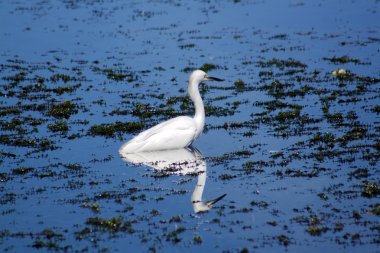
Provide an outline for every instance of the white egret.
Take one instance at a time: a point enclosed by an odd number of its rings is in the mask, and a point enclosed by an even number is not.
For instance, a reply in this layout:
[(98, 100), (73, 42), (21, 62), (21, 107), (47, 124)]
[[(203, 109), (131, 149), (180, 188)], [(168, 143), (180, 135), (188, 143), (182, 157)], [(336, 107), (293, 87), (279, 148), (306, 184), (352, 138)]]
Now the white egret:
[(223, 81), (223, 79), (208, 76), (203, 70), (195, 70), (191, 75), (189, 79), (188, 90), (189, 95), (194, 104), (195, 109), (195, 113), (194, 117), (185, 116), (181, 116), (168, 120), (142, 132), (131, 140), (121, 146), (119, 150), (120, 153), (133, 153), (153, 151), (177, 149), (186, 147), (191, 145), (196, 138), (202, 133), (205, 121), (205, 111), (203, 102), (199, 92), (199, 84), (205, 80)]

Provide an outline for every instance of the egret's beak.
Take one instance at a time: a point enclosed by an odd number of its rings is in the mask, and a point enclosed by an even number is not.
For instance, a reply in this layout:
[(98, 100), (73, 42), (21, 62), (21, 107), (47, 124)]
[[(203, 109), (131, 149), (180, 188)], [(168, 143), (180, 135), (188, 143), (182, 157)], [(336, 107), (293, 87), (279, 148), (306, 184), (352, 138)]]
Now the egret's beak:
[(227, 195), (225, 194), (222, 195), (212, 200), (208, 201), (206, 201), (206, 205), (211, 208), (213, 204), (214, 204), (222, 199)]
[(207, 78), (206, 76), (204, 80), (216, 81), (221, 82), (219, 81), (224, 81), (224, 79), (222, 79), (214, 77), (207, 76)]

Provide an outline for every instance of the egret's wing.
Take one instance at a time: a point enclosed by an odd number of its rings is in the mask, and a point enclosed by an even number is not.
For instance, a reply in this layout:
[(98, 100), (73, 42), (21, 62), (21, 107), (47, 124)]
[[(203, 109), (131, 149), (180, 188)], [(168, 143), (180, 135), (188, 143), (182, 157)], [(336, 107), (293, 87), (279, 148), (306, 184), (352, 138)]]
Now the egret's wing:
[(120, 150), (121, 153), (142, 152), (146, 151), (159, 150), (182, 148), (187, 146), (191, 144), (195, 137), (196, 129), (195, 123), (193, 119), (185, 116), (181, 116), (164, 122), (157, 125), (141, 133), (137, 136), (122, 146)]
[(188, 127), (186, 128), (173, 128), (171, 129), (167, 128), (163, 128), (158, 132), (152, 134), (144, 141), (139, 142), (141, 145), (141, 150), (161, 150), (181, 148), (188, 146), (194, 140), (196, 129), (195, 127)]
[(185, 131), (189, 130), (191, 131), (196, 128), (195, 127), (194, 123), (192, 118), (184, 116), (180, 116), (182, 117), (177, 117), (166, 121), (159, 124), (151, 128), (144, 131), (132, 139), (131, 141), (138, 142), (143, 142), (150, 138), (151, 136), (162, 133), (168, 131), (181, 130)]

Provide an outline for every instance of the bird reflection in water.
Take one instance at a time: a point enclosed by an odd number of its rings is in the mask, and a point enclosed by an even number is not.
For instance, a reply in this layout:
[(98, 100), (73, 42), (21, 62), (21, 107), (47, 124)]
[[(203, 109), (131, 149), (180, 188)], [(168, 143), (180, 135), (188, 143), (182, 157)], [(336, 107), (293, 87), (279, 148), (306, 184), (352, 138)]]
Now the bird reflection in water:
[(184, 148), (172, 150), (158, 151), (135, 153), (129, 154), (120, 152), (121, 157), (126, 161), (135, 164), (142, 164), (153, 168), (157, 171), (163, 173), (182, 175), (197, 175), (197, 183), (191, 196), (192, 205), (195, 213), (204, 212), (212, 208), (214, 204), (226, 196), (226, 193), (214, 199), (207, 201), (203, 201), (202, 197), (206, 181), (206, 175), (207, 167), (205, 159), (197, 149), (188, 147), (189, 148)]

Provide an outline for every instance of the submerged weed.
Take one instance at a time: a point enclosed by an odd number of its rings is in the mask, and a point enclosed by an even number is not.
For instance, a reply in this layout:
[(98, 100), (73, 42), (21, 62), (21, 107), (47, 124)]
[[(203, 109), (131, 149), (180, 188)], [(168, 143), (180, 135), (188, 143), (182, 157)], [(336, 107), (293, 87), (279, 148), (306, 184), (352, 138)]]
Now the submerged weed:
[(103, 230), (114, 233), (117, 232), (123, 232), (134, 233), (134, 228), (132, 227), (132, 223), (129, 221), (124, 221), (124, 219), (120, 217), (113, 217), (109, 219), (105, 219), (98, 217), (94, 217), (92, 218), (88, 218), (86, 222), (87, 225), (90, 225), (95, 227), (101, 230)]
[(58, 132), (65, 133), (69, 130), (69, 125), (68, 127), (67, 121), (61, 120), (59, 121), (58, 121), (53, 124), (48, 124), (48, 126), (47, 126), (50, 131), (54, 132)]
[(246, 87), (246, 83), (240, 79), (236, 81), (235, 80), (234, 84), (237, 91), (243, 91)]
[(52, 140), (46, 138), (42, 139), (30, 138), (24, 138), (23, 136), (11, 135), (0, 135), (0, 143), (4, 145), (10, 146), (21, 147), (33, 148), (37, 149), (41, 151), (50, 150), (56, 149)]
[(73, 102), (69, 101), (64, 101), (64, 102), (57, 104), (51, 106), (47, 113), (47, 115), (52, 116), (56, 118), (62, 119), (63, 118), (67, 119), (71, 117), (71, 115), (75, 114), (79, 111), (75, 108), (77, 107)]
[(325, 57), (322, 59), (328, 61), (335, 64), (342, 64), (351, 63), (358, 64), (362, 64), (362, 63), (359, 59), (348, 57), (350, 56), (345, 56), (337, 57), (336, 56), (329, 58)]
[(22, 112), (19, 108), (15, 107), (0, 107), (0, 116), (2, 117), (13, 114), (14, 115), (18, 115), (22, 113)]
[(193, 242), (196, 244), (201, 244), (203, 241), (200, 235), (195, 235), (193, 238)]
[(367, 182), (364, 184), (364, 188), (362, 192), (362, 196), (369, 198), (375, 197), (379, 195), (380, 193), (380, 189), (377, 183), (373, 182), (374, 183)]
[(0, 172), (0, 182), (5, 182), (9, 180), (9, 178), (8, 174), (4, 172)]
[(219, 177), (219, 179), (224, 180), (230, 180), (234, 178), (235, 176), (228, 174), (221, 174)]
[(173, 243), (177, 243), (181, 241), (181, 238), (179, 238), (179, 234), (180, 234), (186, 231), (186, 228), (182, 227), (177, 227), (176, 229), (170, 232), (165, 235), (166, 236), (166, 240), (168, 241), (172, 241)]
[(54, 82), (63, 81), (65, 83), (66, 83), (76, 78), (73, 78), (66, 74), (54, 74), (54, 75), (50, 77), (50, 81)]
[(125, 80), (130, 83), (138, 79), (137, 78), (137, 77), (130, 71), (119, 69), (114, 69), (108, 68), (102, 69), (98, 67), (95, 67), (94, 70), (95, 72), (99, 72), (105, 74), (107, 77), (108, 78), (115, 81), (123, 81)]
[(12, 172), (14, 175), (23, 175), (33, 171), (36, 168), (30, 167), (20, 167), (15, 169), (13, 169)]
[(207, 63), (203, 64), (199, 69), (200, 69), (206, 72), (206, 73), (210, 71), (211, 70), (217, 69), (220, 67), (218, 66), (213, 64)]
[(377, 216), (380, 216), (380, 203), (376, 203), (378, 204), (375, 204), (371, 210), (370, 209), (369, 213)]
[(279, 236), (278, 235), (278, 240), (281, 245), (288, 246), (290, 241), (288, 237), (282, 234)]
[(139, 131), (144, 128), (144, 124), (141, 122), (128, 122), (124, 123), (119, 121), (117, 121), (114, 123), (102, 124), (98, 125), (90, 126), (92, 127), (88, 130), (89, 135), (95, 136), (114, 137), (116, 136), (114, 135), (118, 135), (120, 136), (125, 133), (133, 133)]
[(307, 65), (296, 60), (292, 59), (283, 60), (275, 58), (270, 59), (272, 60), (264, 61), (259, 61), (258, 63), (259, 67), (263, 68), (267, 68), (275, 66), (276, 67), (280, 69), (289, 68), (301, 68), (303, 69), (307, 67)]
[(312, 236), (319, 236), (323, 233), (327, 232), (328, 230), (328, 228), (326, 227), (322, 227), (315, 225), (310, 225), (307, 229), (306, 231)]

